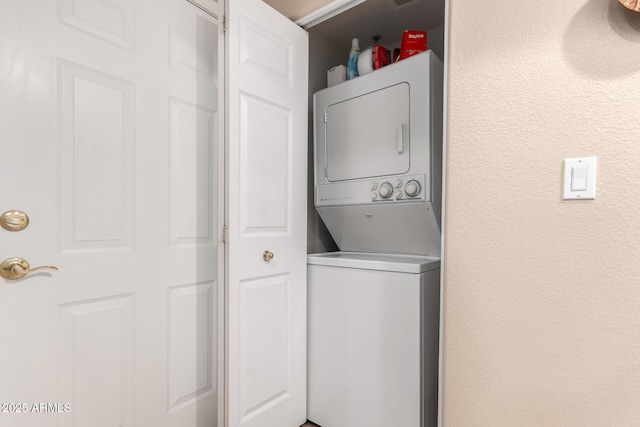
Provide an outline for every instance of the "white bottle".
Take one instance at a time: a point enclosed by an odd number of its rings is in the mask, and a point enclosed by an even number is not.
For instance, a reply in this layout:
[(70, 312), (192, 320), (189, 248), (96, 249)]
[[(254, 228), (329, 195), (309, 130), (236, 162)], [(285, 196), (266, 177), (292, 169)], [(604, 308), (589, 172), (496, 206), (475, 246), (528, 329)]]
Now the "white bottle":
[(358, 56), (360, 52), (359, 42), (357, 38), (353, 38), (352, 45), (349, 56), (347, 68), (347, 80), (358, 77), (358, 73), (357, 64)]

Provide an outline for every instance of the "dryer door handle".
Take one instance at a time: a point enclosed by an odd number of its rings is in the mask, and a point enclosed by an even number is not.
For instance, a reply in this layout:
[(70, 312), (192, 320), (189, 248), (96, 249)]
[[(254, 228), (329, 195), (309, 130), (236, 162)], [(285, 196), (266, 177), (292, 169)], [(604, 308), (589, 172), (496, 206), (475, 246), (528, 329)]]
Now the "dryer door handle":
[(398, 128), (396, 137), (397, 151), (401, 155), (404, 151), (404, 143), (405, 125), (401, 124)]

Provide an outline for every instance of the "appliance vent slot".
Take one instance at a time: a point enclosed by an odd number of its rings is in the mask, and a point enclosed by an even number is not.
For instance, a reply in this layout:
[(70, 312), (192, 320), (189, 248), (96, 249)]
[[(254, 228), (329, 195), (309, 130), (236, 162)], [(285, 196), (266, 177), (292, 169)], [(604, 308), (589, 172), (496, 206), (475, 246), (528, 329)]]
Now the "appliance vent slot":
[(423, 0), (388, 0), (388, 1), (392, 7), (396, 10), (404, 9), (405, 8), (421, 1)]

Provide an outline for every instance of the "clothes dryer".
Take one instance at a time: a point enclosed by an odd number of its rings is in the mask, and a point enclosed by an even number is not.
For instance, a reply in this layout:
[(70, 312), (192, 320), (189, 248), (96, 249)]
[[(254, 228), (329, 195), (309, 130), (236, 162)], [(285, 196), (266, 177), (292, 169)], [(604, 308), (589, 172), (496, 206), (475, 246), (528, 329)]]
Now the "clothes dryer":
[(315, 205), (326, 226), (341, 250), (412, 254), (440, 256), (440, 226), (442, 158), (442, 63), (432, 51), (426, 51), (362, 76), (317, 92), (314, 97)]

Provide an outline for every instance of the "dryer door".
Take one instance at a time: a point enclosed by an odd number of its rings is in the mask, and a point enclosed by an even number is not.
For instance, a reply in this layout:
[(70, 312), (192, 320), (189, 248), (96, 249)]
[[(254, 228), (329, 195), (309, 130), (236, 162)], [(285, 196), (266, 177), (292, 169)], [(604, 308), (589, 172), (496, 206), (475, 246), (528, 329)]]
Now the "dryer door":
[(331, 182), (407, 173), (410, 167), (409, 108), (409, 83), (403, 82), (398, 84), (343, 101), (327, 106), (325, 120), (327, 179)]

